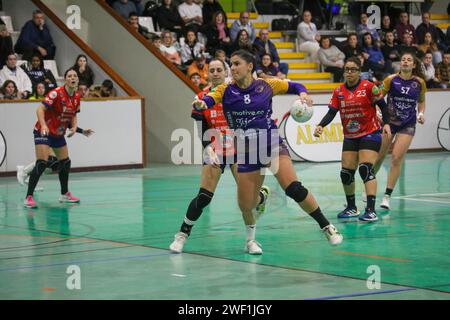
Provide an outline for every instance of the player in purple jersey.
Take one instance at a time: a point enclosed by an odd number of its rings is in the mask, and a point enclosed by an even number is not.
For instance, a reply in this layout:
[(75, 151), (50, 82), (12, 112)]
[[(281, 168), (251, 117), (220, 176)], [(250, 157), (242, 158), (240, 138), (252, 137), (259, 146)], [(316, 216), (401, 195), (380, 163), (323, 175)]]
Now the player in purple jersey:
[(288, 151), (285, 145), (279, 136), (277, 126), (271, 118), (272, 110), (272, 97), (277, 94), (297, 94), (311, 106), (312, 102), (303, 85), (278, 79), (254, 79), (252, 75), (256, 65), (254, 56), (246, 51), (240, 50), (233, 53), (231, 57), (231, 71), (234, 82), (229, 85), (222, 85), (201, 99), (193, 102), (194, 107), (198, 109), (204, 109), (212, 107), (215, 103), (222, 103), (224, 113), (230, 128), (234, 130), (235, 140), (237, 144), (238, 162), (238, 203), (243, 215), (247, 232), (247, 240), (245, 250), (250, 254), (262, 254), (261, 245), (255, 240), (256, 226), (256, 221), (252, 212), (260, 201), (259, 192), (264, 180), (264, 175), (259, 171), (263, 168), (270, 167), (280, 185), (288, 196), (296, 201), (302, 209), (315, 219), (331, 244), (340, 244), (344, 238), (339, 232), (326, 218), (321, 211), (313, 195), (299, 182)]
[(401, 58), (401, 65), (400, 72), (387, 77), (383, 82), (382, 90), (383, 95), (387, 95), (387, 102), (390, 113), (390, 117), (391, 137), (383, 135), (382, 146), (377, 161), (374, 168), (377, 173), (389, 149), (392, 144), (392, 153), (391, 164), (385, 194), (380, 206), (385, 209), (390, 209), (390, 198), (396, 183), (401, 173), (401, 167), (406, 153), (413, 139), (415, 133), (416, 123), (424, 124), (425, 120), (424, 116), (426, 85), (420, 67), (420, 62), (410, 53), (404, 53)]

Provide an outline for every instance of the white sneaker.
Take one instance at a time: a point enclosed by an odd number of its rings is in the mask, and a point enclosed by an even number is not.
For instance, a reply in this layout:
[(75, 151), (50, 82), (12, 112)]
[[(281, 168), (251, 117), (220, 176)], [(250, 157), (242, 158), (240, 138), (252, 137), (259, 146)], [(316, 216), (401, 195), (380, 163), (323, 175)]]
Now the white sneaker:
[(365, 191), (366, 190), (362, 191), (362, 200), (365, 204), (367, 201), (367, 195)]
[(20, 185), (25, 186), (25, 180), (27, 177), (27, 176), (24, 171), (24, 166), (17, 166), (17, 179)]
[(323, 234), (324, 233), (328, 240), (331, 245), (337, 245), (342, 243), (343, 239), (343, 237), (337, 229), (337, 228), (330, 224), (322, 229)]
[(177, 253), (182, 253), (184, 245), (188, 237), (188, 235), (182, 232), (178, 232), (174, 237), (175, 237), (175, 240), (171, 243), (170, 247), (169, 247), (172, 252)]
[(388, 210), (390, 210), (390, 196), (386, 195), (385, 194), (380, 205), (381, 208)]
[(255, 240), (248, 240), (245, 247), (245, 252), (246, 252), (252, 255), (260, 255), (263, 253), (261, 245)]

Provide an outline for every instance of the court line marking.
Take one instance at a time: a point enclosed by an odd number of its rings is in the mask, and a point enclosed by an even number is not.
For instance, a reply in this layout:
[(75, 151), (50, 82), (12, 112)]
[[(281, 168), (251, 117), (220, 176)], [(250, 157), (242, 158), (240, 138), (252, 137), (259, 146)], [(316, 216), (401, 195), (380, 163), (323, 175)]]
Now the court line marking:
[(412, 260), (408, 260), (404, 259), (387, 257), (372, 255), (356, 253), (352, 252), (338, 251), (334, 251), (334, 253), (338, 254), (354, 256), (372, 258), (370, 259), (385, 260), (399, 262), (404, 263), (415, 262)]
[(307, 298), (303, 300), (327, 300), (344, 298), (355, 297), (372, 295), (383, 294), (395, 293), (409, 291), (414, 291), (418, 289), (412, 288), (406, 288), (404, 289), (389, 290), (381, 291), (375, 291), (362, 293), (342, 294), (344, 295), (329, 296), (314, 298)]
[(445, 202), (443, 201), (438, 201), (425, 199), (421, 199), (405, 197), (406, 198), (394, 198), (392, 199), (407, 200), (422, 202), (429, 202), (433, 203), (446, 204), (446, 205), (450, 204), (450, 201)]

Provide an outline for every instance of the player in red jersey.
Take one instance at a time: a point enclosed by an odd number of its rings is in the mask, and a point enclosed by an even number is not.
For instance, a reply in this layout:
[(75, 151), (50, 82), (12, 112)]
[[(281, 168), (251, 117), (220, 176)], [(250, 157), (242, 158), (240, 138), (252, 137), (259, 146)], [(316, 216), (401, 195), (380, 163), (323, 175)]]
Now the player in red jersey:
[[(223, 114), (222, 104), (220, 103), (207, 110), (197, 110), (193, 109), (191, 117), (196, 120), (201, 122), (202, 131), (199, 130), (200, 138), (204, 147), (204, 164), (202, 169), (201, 178), (200, 189), (196, 197), (191, 201), (179, 231), (175, 236), (175, 239), (170, 246), (170, 250), (175, 253), (181, 253), (185, 243), (191, 232), (192, 228), (201, 215), (204, 208), (208, 206), (212, 199), (221, 175), (228, 164), (235, 179), (237, 174), (237, 162), (233, 135)], [(205, 90), (197, 95), (197, 99), (202, 99), (206, 94), (225, 82), (226, 72), (226, 67), (223, 61), (216, 59), (212, 59), (209, 64), (208, 77), (212, 83), (212, 88)], [(262, 186), (260, 190), (260, 203), (256, 209), (257, 216), (261, 214), (265, 211), (265, 203), (271, 190), (266, 186)], [(211, 139), (203, 140), (210, 134)]]
[(64, 75), (65, 85), (50, 91), (44, 100), (39, 106), (37, 110), (37, 116), (38, 120), (34, 129), (34, 136), (36, 155), (37, 160), (35, 166), (30, 175), (27, 194), (24, 203), (25, 207), (32, 208), (37, 206), (33, 198), (33, 194), (40, 177), (47, 167), (47, 161), (51, 148), (54, 152), (59, 162), (59, 178), (61, 186), (61, 195), (59, 199), (60, 202), (75, 203), (81, 200), (73, 195), (68, 191), (68, 182), (71, 163), (66, 142), (64, 136), (68, 127), (70, 126), (68, 137), (72, 136), (76, 133), (77, 123), (77, 114), (80, 110), (80, 95), (77, 90), (79, 80), (76, 71), (71, 68), (66, 71)]
[(374, 221), (378, 220), (375, 210), (375, 204), (377, 185), (375, 174), (373, 167), (377, 159), (381, 144), (381, 126), (376, 111), (376, 104), (380, 107), (383, 117), (383, 131), (386, 135), (390, 135), (389, 114), (386, 104), (382, 98), (381, 90), (374, 84), (366, 80), (360, 80), (361, 64), (360, 60), (356, 58), (349, 58), (344, 65), (344, 75), (345, 83), (335, 89), (329, 105), (329, 110), (315, 130), (315, 136), (321, 136), (324, 127), (330, 123), (339, 110), (344, 133), (344, 138), (342, 154), (342, 168), (340, 174), (347, 200), (347, 208), (338, 214), (338, 218), (347, 218), (359, 216), (359, 212), (355, 203), (355, 190), (354, 175), (357, 168), (364, 183), (367, 196), (367, 206), (364, 214), (358, 218), (363, 221)]

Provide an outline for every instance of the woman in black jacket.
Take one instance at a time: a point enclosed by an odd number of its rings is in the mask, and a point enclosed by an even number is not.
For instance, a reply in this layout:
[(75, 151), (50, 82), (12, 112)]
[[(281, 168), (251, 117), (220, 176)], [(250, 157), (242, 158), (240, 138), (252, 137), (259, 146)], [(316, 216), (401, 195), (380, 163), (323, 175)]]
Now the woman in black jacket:
[(41, 56), (36, 53), (31, 56), (30, 62), (21, 66), (24, 70), (30, 79), (32, 83), (33, 91), (34, 93), (36, 91), (36, 87), (38, 83), (45, 83), (46, 92), (49, 92), (57, 87), (57, 83), (53, 74), (51, 70), (44, 68), (44, 63)]
[(214, 55), (216, 50), (223, 49), (228, 57), (231, 53), (231, 50), (232, 42), (231, 42), (229, 29), (227, 25), (226, 15), (222, 11), (218, 11), (213, 14), (212, 20), (209, 25), (205, 25), (203, 32), (207, 39), (207, 51), (212, 55)]
[(72, 68), (77, 72), (79, 79), (80, 82), (85, 82), (88, 86), (89, 88), (94, 82), (95, 76), (92, 70), (89, 66), (88, 63), (86, 55), (80, 54), (77, 58), (73, 67)]
[(173, 5), (172, 0), (163, 0), (162, 4), (157, 10), (156, 16), (159, 27), (162, 30), (169, 30), (178, 34), (178, 36), (181, 36), (183, 29), (184, 23), (179, 14), (177, 9), (175, 5)]

